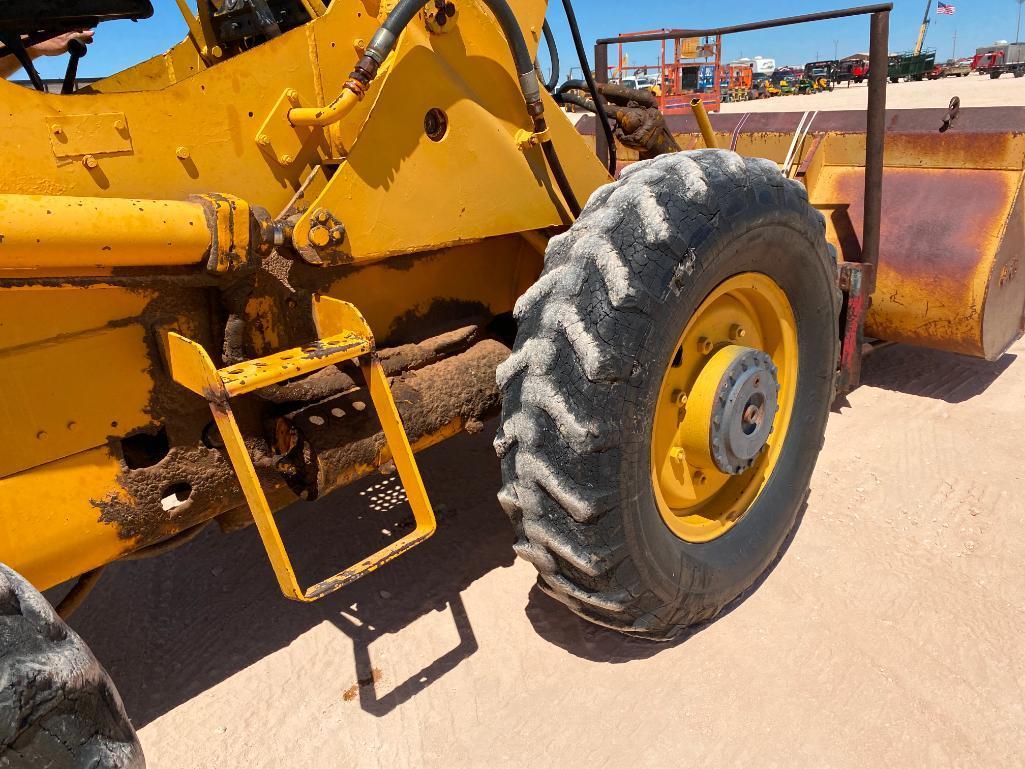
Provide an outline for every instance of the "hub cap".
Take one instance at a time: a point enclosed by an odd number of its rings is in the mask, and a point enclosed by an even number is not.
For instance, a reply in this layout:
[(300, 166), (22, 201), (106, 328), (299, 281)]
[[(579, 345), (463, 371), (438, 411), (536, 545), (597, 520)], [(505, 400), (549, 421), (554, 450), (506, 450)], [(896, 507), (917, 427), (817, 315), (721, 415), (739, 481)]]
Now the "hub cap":
[(660, 387), (652, 434), (652, 483), (660, 511), (668, 527), (685, 541), (704, 542), (722, 535), (742, 517), (767, 481), (778, 458), (790, 419), (797, 382), (796, 322), (784, 291), (769, 277), (759, 273), (746, 273), (730, 278), (715, 289), (698, 308), (679, 340)]

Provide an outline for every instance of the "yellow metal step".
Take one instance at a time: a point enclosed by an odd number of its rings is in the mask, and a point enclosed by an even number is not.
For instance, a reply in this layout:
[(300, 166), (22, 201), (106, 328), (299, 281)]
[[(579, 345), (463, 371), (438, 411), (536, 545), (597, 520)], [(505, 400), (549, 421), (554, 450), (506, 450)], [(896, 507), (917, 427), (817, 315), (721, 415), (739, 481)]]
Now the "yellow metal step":
[(317, 341), (301, 348), (295, 348), (221, 369), (217, 371), (230, 397), (250, 392), (279, 382), (370, 353), (372, 349), (371, 340), (351, 332), (344, 333)]
[[(309, 603), (325, 596), (367, 574), (430, 537), (437, 523), (389, 387), (386, 374), (376, 357), (372, 332), (358, 310), (351, 304), (326, 297), (315, 297), (313, 305), (319, 340), (307, 345), (217, 370), (203, 346), (174, 331), (164, 331), (163, 344), (173, 380), (207, 399), (224, 443), (284, 596)], [(368, 557), (305, 590), (300, 586), (230, 405), (230, 398), (354, 358), (358, 360), (416, 523), (415, 530)]]

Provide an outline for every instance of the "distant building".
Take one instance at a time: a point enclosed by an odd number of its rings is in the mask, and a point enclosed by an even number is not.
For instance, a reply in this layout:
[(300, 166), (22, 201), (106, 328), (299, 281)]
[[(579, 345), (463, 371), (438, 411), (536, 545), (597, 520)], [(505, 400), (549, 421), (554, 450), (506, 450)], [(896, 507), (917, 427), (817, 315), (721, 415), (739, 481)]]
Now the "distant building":
[(774, 59), (758, 56), (751, 58), (741, 58), (728, 63), (728, 64), (746, 66), (751, 67), (754, 74), (761, 74), (770, 75), (776, 70), (776, 64)]

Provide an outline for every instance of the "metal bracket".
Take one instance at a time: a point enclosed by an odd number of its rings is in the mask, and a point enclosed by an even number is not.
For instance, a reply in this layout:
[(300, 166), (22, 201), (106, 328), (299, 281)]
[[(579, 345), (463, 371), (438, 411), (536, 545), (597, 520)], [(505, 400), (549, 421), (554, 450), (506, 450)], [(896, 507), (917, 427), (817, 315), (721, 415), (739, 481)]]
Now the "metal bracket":
[(872, 282), (870, 278), (873, 267), (869, 264), (849, 262), (841, 262), (839, 266), (839, 287), (844, 295), (842, 337), (839, 369), (836, 390), (837, 395), (845, 395), (857, 388), (860, 383), (862, 363), (862, 347), (864, 343), (864, 325), (868, 310), (871, 304), (871, 298), (867, 291)]
[(289, 110), (301, 106), (300, 96), (297, 90), (290, 88), (283, 92), (263, 122), (255, 138), (256, 143), (265, 154), (280, 166), (288, 168), (295, 164), (303, 150), (313, 138), (316, 128), (292, 125), (288, 118)]
[(54, 156), (58, 158), (69, 158), (89, 156), (99, 156), (133, 152), (133, 145), (125, 113), (107, 113), (51, 116), (47, 120), (51, 146)]
[(521, 129), (516, 132), (515, 139), (518, 148), (522, 151), (537, 147), (543, 142), (551, 139), (551, 135), (550, 131), (547, 127), (545, 131), (536, 133)]

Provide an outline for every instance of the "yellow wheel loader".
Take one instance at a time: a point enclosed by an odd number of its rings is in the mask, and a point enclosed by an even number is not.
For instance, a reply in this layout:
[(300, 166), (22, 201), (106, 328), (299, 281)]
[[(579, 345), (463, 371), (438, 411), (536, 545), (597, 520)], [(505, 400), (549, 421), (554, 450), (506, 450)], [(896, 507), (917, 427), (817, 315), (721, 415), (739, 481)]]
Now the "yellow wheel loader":
[[(868, 129), (818, 132), (828, 121), (739, 132), (743, 155), (710, 147), (731, 134), (666, 123), (641, 97), (594, 82), (569, 0), (563, 0), (587, 85), (572, 101), (596, 113), (577, 130), (539, 79), (533, 60), (545, 27), (546, 0), (201, 0), (196, 14), (180, 1), (189, 36), (167, 52), (75, 91), (71, 64), (63, 93), (50, 93), (33, 68), (27, 46), (69, 30), (152, 15), (149, 0), (74, 0), (62, 3), (0, 2), (0, 54), (24, 62), (35, 89), (0, 81), (0, 403), (4, 437), (0, 450), (0, 760), (16, 766), (142, 766), (141, 750), (113, 686), (82, 642), (63, 622), (110, 562), (156, 555), (186, 543), (213, 520), (226, 532), (255, 523), (282, 594), (303, 603), (322, 599), (428, 539), (436, 521), (413, 454), (501, 413), (495, 444), (505, 481), (497, 493), (517, 532), (516, 552), (538, 568), (540, 587), (592, 622), (646, 638), (665, 639), (712, 619), (763, 575), (797, 523), (834, 396), (854, 387), (866, 334), (995, 358), (1022, 332), (1022, 136), (959, 149), (957, 129), (898, 141), (885, 177), (906, 213), (889, 231), (917, 227), (918, 241), (880, 239), (884, 66), (871, 93)], [(322, 496), (379, 469), (398, 472), (415, 520), (410, 532), (314, 585), (297, 576), (276, 524), (285, 507)], [(916, 262), (938, 218), (931, 206), (910, 207), (949, 183), (971, 185), (981, 202), (969, 211), (981, 234)], [(37, 592), (78, 579), (55, 612)], [(889, 6), (874, 6), (873, 53), (887, 52), (875, 33)], [(973, 153), (975, 164), (947, 174), (941, 164)]]

